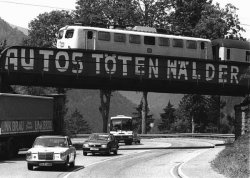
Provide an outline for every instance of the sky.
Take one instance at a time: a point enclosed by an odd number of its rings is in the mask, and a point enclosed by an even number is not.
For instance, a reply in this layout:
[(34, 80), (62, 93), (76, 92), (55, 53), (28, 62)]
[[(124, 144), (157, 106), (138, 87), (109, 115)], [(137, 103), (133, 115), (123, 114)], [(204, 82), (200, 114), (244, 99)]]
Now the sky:
[[(49, 12), (55, 10), (74, 10), (76, 5), (76, 3), (75, 5), (76, 0), (44, 0), (40, 1), (36, 0), (0, 0), (0, 18), (11, 24), (22, 27), (28, 29), (28, 24), (40, 14), (45, 12)], [(248, 0), (213, 0), (214, 4), (216, 2), (220, 3), (220, 7), (225, 7), (226, 3), (230, 3), (240, 9), (237, 12), (238, 16), (243, 28), (247, 31), (246, 32), (242, 34), (244, 38), (250, 39), (250, 12), (249, 14), (250, 1)]]

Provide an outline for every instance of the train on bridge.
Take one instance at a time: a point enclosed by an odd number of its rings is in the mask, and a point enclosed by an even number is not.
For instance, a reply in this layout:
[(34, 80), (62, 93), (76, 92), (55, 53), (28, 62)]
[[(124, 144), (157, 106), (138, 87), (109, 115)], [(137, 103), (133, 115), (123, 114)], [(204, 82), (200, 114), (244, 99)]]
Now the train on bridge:
[(182, 36), (179, 36), (157, 33), (157, 29), (154, 28), (137, 26), (128, 30), (93, 27), (75, 25), (71, 26), (66, 26), (60, 29), (57, 35), (57, 48), (62, 49), (75, 49), (96, 50), (100, 50), (116, 52), (122, 52), (132, 54), (141, 54), (154, 55), (189, 58), (204, 59), (209, 59), (225, 61), (231, 61), (233, 60), (241, 62), (250, 62), (250, 42), (231, 39), (222, 39), (210, 40), (202, 38), (198, 38)]
[(26, 85), (71, 88), (125, 90), (130, 91), (140, 91), (176, 93), (191, 93), (215, 95), (236, 96), (244, 96), (249, 93), (250, 87), (249, 83), (250, 77), (250, 42), (237, 40), (227, 39), (208, 40), (208, 39), (171, 35), (159, 33), (154, 28), (142, 27), (136, 27), (132, 29), (114, 29), (73, 25), (61, 28), (57, 35), (57, 48), (47, 48), (20, 46), (15, 46), (7, 48), (1, 53), (0, 62), (1, 81), (3, 85)]

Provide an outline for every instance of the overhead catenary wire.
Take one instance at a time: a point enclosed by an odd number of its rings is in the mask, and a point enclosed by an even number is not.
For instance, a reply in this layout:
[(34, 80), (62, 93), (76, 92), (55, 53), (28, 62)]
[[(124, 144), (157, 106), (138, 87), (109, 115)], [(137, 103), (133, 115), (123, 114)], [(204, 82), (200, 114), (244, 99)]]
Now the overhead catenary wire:
[[(25, 3), (10, 1), (0, 0), (0, 3), (6, 3), (15, 4), (29, 6), (42, 7), (56, 9), (67, 10), (72, 11), (76, 9), (74, 9), (65, 8), (53, 6), (43, 5), (37, 4)], [(240, 25), (245, 26), (249, 26), (250, 28), (250, 24), (241, 23)]]
[(6, 3), (13, 4), (22, 5), (29, 6), (42, 7), (56, 9), (67, 10), (71, 10), (69, 11), (74, 10), (76, 9), (73, 9), (65, 8), (53, 6), (43, 5), (38, 4), (24, 3), (19, 2), (9, 1), (0, 0), (0, 3)]

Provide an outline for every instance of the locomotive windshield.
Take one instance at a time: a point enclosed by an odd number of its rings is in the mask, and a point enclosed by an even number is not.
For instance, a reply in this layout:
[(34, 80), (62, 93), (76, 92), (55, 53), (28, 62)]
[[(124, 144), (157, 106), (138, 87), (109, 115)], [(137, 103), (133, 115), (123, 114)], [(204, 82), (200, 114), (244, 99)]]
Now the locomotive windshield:
[(63, 38), (64, 30), (60, 30), (58, 34), (58, 39), (62, 39)]
[(124, 118), (119, 118), (121, 119), (117, 118), (119, 119), (112, 119), (110, 122), (110, 131), (114, 131), (121, 130), (131, 131), (133, 130), (132, 125), (132, 119)]

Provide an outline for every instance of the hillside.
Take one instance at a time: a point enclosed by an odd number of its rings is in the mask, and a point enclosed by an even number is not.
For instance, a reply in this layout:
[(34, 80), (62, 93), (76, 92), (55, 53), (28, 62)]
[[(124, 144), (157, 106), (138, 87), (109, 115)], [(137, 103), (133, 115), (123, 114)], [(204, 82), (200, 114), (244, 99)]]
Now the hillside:
[(7, 46), (17, 45), (21, 45), (23, 40), (23, 39), (27, 37), (24, 33), (20, 31), (16, 28), (12, 28), (9, 24), (2, 19), (0, 17), (0, 45), (2, 45), (5, 39), (7, 43)]
[[(170, 101), (172, 105), (174, 105), (175, 108), (177, 108), (179, 103), (183, 96), (183, 94), (179, 94), (161, 93), (157, 93), (149, 92), (148, 95), (148, 102), (149, 108), (152, 114), (154, 114), (156, 120), (157, 119), (159, 118), (159, 114), (163, 112), (163, 107), (164, 109), (167, 105), (169, 101)], [(139, 105), (142, 97), (142, 92), (135, 92), (123, 91), (119, 91), (119, 93), (128, 99), (133, 103), (137, 105)]]
[[(102, 130), (102, 119), (101, 115), (99, 111), (100, 101), (100, 91), (98, 90), (88, 90), (72, 89), (74, 90), (69, 90), (67, 93), (67, 107), (70, 113), (76, 109), (81, 113), (85, 121), (87, 121), (92, 130), (92, 132), (101, 132)], [(118, 114), (131, 115), (135, 110), (136, 105), (132, 103), (118, 92), (113, 92), (112, 95), (111, 99), (110, 112), (109, 116), (113, 116)]]

